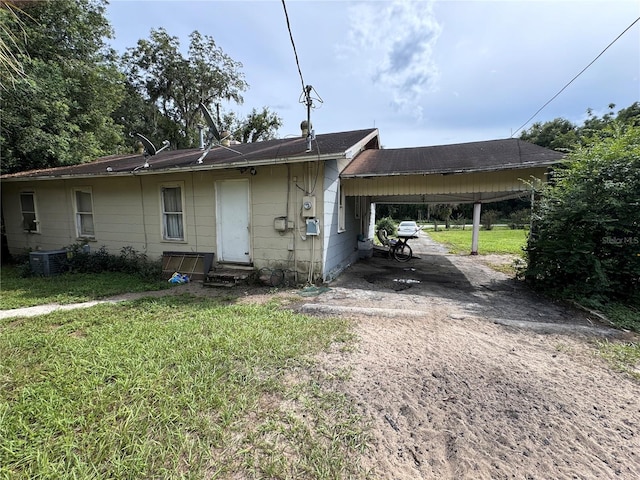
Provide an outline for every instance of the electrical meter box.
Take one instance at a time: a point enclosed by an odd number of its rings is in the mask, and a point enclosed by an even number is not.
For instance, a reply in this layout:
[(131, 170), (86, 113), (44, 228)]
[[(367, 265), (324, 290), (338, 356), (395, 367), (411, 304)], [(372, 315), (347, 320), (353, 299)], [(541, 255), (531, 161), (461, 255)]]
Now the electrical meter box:
[(302, 202), (302, 217), (307, 217), (307, 218), (316, 216), (316, 196), (304, 196)]

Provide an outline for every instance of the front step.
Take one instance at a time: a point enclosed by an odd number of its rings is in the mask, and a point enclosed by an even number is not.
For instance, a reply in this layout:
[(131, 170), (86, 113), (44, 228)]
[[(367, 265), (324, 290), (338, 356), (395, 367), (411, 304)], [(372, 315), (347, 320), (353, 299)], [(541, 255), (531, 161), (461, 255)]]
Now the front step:
[(208, 272), (203, 282), (203, 286), (214, 287), (233, 287), (242, 284), (247, 285), (255, 274), (253, 267), (245, 266), (234, 266), (233, 267), (229, 266), (219, 266)]

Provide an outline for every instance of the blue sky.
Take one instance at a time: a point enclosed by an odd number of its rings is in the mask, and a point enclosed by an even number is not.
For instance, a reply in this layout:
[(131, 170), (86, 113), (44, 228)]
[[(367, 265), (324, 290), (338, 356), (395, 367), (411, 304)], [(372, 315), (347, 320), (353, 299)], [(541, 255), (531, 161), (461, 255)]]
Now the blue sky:
[[(322, 101), (310, 114), (316, 134), (379, 127), (383, 147), (394, 148), (434, 145), (507, 138), (640, 16), (640, 4), (637, 0), (471, 1), (445, 0), (417, 0), (322, 1), (288, 0), (286, 5), (305, 85), (312, 85)], [(229, 105), (225, 107), (243, 114), (266, 105), (285, 120), (278, 136), (299, 135), (299, 123), (307, 117), (304, 105), (299, 103), (302, 87), (281, 1), (112, 0), (106, 11), (116, 37), (110, 42), (120, 53), (135, 45), (138, 39), (147, 38), (151, 29), (162, 27), (179, 38), (185, 51), (191, 31), (211, 36), (226, 54), (243, 64), (243, 72), (250, 87), (241, 106)], [(599, 114), (605, 113), (610, 102), (616, 104), (616, 111), (640, 100), (640, 25), (639, 21), (561, 94), (531, 121), (545, 121), (562, 117), (581, 124), (589, 107)]]

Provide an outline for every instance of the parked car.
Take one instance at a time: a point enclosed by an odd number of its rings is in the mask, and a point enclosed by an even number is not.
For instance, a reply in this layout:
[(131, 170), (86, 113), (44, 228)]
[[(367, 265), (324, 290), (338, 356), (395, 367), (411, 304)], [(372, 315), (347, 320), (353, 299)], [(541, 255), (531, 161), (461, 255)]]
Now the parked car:
[(417, 236), (421, 229), (415, 221), (402, 221), (399, 225), (397, 231), (397, 237), (410, 237)]

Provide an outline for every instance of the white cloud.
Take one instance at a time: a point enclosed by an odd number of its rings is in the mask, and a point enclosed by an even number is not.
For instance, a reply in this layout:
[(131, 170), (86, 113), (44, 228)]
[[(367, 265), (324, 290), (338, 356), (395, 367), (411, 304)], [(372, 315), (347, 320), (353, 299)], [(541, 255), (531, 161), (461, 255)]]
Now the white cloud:
[(349, 9), (350, 26), (347, 45), (340, 48), (349, 52), (349, 61), (362, 62), (366, 75), (383, 95), (388, 96), (390, 103), (403, 113), (410, 113), (419, 118), (423, 109), (418, 105), (423, 96), (436, 88), (439, 71), (433, 60), (433, 50), (441, 32), (441, 26), (435, 19), (431, 1), (394, 0), (390, 2), (357, 3)]

